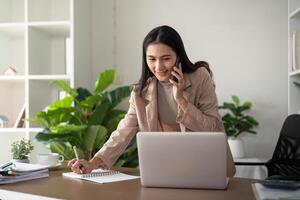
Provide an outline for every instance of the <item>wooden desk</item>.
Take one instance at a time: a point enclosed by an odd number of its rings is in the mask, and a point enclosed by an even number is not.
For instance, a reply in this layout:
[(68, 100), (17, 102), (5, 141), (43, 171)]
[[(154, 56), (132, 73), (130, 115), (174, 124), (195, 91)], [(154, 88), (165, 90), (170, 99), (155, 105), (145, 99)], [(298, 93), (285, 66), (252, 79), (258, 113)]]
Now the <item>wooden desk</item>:
[[(250, 179), (236, 178), (231, 179), (227, 190), (214, 190), (180, 189), (158, 188), (143, 188), (140, 184), (140, 179), (106, 184), (102, 184), (68, 178), (61, 175), (63, 171), (69, 171), (66, 169), (58, 169), (60, 170), (50, 172), (50, 177), (46, 178), (11, 184), (5, 185), (1, 185), (0, 188), (1, 189), (51, 197), (65, 199), (103, 199), (107, 200), (114, 199), (130, 200), (141, 199), (158, 200), (162, 199), (166, 200), (187, 199), (213, 199), (215, 200), (220, 199), (224, 200), (228, 199), (233, 200), (237, 199), (250, 200), (254, 200), (255, 197), (251, 187), (252, 181)], [(119, 170), (125, 173), (136, 175), (139, 173), (136, 169), (124, 168), (120, 168)]]

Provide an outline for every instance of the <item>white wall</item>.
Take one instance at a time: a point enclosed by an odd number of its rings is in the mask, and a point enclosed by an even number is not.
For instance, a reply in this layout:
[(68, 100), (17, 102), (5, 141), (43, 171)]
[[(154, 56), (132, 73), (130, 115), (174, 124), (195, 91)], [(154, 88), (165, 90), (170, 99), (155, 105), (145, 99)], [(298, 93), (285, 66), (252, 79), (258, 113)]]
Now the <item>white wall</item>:
[[(249, 100), (253, 102), (252, 114), (257, 118), (260, 123), (257, 136), (249, 135), (242, 137), (246, 144), (246, 155), (253, 156), (270, 157), (273, 151), (283, 121), (287, 114), (287, 0), (209, 0), (115, 0), (116, 6), (116, 23), (114, 32), (113, 19), (114, 1), (106, 0), (94, 0), (92, 4), (92, 46), (93, 83), (101, 70), (115, 65), (119, 75), (122, 75), (124, 84), (136, 82), (140, 76), (141, 68), (142, 42), (145, 35), (153, 28), (159, 25), (166, 24), (171, 25), (180, 33), (185, 44), (186, 50), (192, 61), (205, 60), (209, 62), (214, 73), (217, 86), (217, 93), (220, 105), (223, 101), (229, 100), (232, 93), (240, 96), (242, 101)], [(116, 33), (116, 44), (113, 38)]]

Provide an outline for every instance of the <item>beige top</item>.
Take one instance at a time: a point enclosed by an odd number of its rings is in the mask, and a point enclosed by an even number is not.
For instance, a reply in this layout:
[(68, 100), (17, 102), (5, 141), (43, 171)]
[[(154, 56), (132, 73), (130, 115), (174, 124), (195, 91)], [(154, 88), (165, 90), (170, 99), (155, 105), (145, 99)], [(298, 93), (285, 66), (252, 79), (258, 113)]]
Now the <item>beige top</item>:
[(180, 131), (180, 128), (179, 123), (176, 122), (176, 118), (178, 113), (178, 105), (174, 98), (173, 93), (173, 84), (169, 83), (158, 82), (157, 87), (158, 112), (159, 128), (162, 131)]
[[(99, 151), (95, 155), (95, 157), (99, 157), (105, 164), (108, 168), (112, 167), (119, 157), (124, 151), (138, 131), (147, 132), (152, 132), (159, 131), (158, 120), (157, 80), (154, 76), (148, 79), (147, 86), (143, 89), (141, 97), (137, 88), (133, 90), (129, 101), (130, 105), (126, 115), (119, 123), (117, 128), (111, 135), (109, 139)], [(188, 105), (185, 111), (179, 108), (176, 120), (179, 123), (181, 132), (206, 131), (224, 131), (223, 123), (218, 111), (218, 104), (214, 86), (210, 75), (206, 69), (202, 67), (191, 73), (184, 73), (185, 85), (183, 89), (183, 96), (188, 101)], [(235, 167), (229, 147), (228, 146), (227, 171), (228, 176), (232, 176), (235, 172)]]

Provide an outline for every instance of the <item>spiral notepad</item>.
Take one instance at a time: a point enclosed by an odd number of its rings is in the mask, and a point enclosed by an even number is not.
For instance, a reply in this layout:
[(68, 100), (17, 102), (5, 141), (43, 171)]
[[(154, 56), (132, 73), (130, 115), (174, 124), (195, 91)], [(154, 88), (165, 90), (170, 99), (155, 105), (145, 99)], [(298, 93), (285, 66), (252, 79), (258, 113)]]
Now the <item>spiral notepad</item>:
[(102, 170), (99, 172), (100, 171), (95, 171), (91, 173), (87, 174), (82, 174), (80, 175), (83, 179), (84, 178), (99, 177), (113, 175), (121, 173), (118, 171), (111, 171), (113, 170), (107, 171)]
[(85, 180), (92, 181), (99, 183), (107, 183), (135, 179), (139, 178), (139, 176), (134, 176), (125, 174), (118, 171), (108, 170), (96, 169), (98, 170), (93, 170), (91, 173), (87, 174), (78, 174), (73, 172), (63, 173), (63, 176), (72, 178)]

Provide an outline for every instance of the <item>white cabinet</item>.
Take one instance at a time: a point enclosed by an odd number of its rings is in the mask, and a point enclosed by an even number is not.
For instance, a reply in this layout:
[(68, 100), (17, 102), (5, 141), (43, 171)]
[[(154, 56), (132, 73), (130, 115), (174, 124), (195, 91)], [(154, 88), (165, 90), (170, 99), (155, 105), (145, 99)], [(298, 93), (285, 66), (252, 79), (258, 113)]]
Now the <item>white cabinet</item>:
[[(33, 117), (35, 113), (41, 110), (51, 103), (59, 99), (59, 91), (55, 86), (51, 84), (50, 80), (65, 80), (70, 86), (74, 87), (74, 76), (76, 61), (88, 71), (89, 59), (88, 60), (89, 47), (83, 48), (78, 44), (74, 45), (74, 41), (80, 41), (81, 44), (90, 44), (89, 39), (89, 35), (84, 32), (91, 28), (87, 26), (90, 14), (90, 0), (0, 0), (0, 103), (0, 117), (5, 115), (8, 120), (4, 128), (0, 126), (0, 151), (9, 151), (2, 148), (10, 145), (15, 139), (26, 138), (34, 138), (35, 134), (41, 129), (26, 121), (23, 127), (17, 129), (15, 126), (18, 116), (25, 104), (25, 118)], [(16, 75), (8, 76), (3, 74), (10, 66), (16, 70)], [(0, 157), (0, 163), (6, 162), (10, 155), (3, 156), (3, 153)], [(76, 77), (82, 76), (86, 78), (85, 71), (81, 69), (77, 69), (81, 74)], [(38, 153), (41, 149), (37, 148), (34, 154)], [(41, 145), (34, 142), (37, 147)], [(73, 49), (75, 45), (77, 50)], [(76, 60), (74, 57), (76, 51)]]
[(289, 53), (288, 72), (288, 113), (291, 114), (300, 113), (300, 0), (289, 0), (289, 13), (288, 20), (289, 32), (288, 30), (289, 36), (289, 48), (288, 55)]

